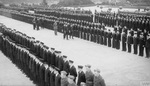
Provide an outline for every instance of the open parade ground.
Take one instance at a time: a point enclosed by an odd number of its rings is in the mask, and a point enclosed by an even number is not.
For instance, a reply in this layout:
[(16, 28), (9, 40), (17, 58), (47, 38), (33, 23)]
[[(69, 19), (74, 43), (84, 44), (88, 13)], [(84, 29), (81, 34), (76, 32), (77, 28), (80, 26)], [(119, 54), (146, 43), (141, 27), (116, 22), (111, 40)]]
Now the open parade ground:
[[(0, 23), (2, 23), (8, 27), (27, 34), (28, 36), (35, 37), (36, 40), (39, 40), (49, 47), (53, 47), (57, 50), (61, 50), (63, 55), (67, 55), (69, 59), (73, 60), (76, 67), (78, 66), (76, 65), (82, 65), (91, 64), (92, 66), (92, 70), (96, 68), (99, 68), (107, 86), (143, 86), (145, 85), (141, 85), (145, 82), (149, 82), (150, 80), (150, 59), (145, 58), (145, 56), (143, 57), (126, 52), (122, 52), (121, 50), (117, 50), (109, 47), (87, 41), (82, 39), (76, 38), (68, 40), (64, 40), (63, 38), (63, 34), (59, 33), (57, 34), (59, 35), (55, 36), (53, 31), (52, 30), (44, 29), (38, 31), (34, 30), (33, 29), (33, 25), (2, 16), (0, 16)], [(0, 54), (0, 82), (0, 86), (2, 85), (11, 86), (11, 85), (18, 86), (16, 85), (23, 86), (34, 86), (34, 84), (12, 63), (11, 63), (7, 57), (5, 57), (1, 52)]]

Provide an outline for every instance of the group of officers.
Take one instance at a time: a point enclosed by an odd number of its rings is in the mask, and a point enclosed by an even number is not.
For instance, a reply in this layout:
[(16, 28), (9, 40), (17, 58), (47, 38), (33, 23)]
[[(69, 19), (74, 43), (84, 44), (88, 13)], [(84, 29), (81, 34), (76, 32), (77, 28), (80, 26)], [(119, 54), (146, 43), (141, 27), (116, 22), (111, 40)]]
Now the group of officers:
[[(16, 13), (15, 15), (22, 15), (19, 19), (21, 18), (21, 20), (30, 20), (30, 22), (28, 22), (33, 24), (33, 28), (35, 28), (34, 19), (40, 19), (44, 20), (44, 25), (40, 27), (44, 27), (55, 31), (55, 35), (57, 35), (57, 31), (62, 33), (64, 34), (63, 38), (65, 39), (71, 38), (76, 37), (93, 42), (110, 47), (117, 48), (115, 49), (120, 49), (122, 46), (122, 51), (127, 51), (127, 49), (129, 53), (132, 52), (135, 54), (137, 54), (140, 56), (145, 56), (144, 54), (144, 50), (146, 54), (146, 57), (150, 58), (150, 49), (149, 34), (150, 30), (146, 28), (150, 27), (150, 23), (145, 24), (144, 22), (143, 24), (138, 22), (133, 24), (131, 22), (133, 21), (121, 21), (118, 19), (129, 19), (140, 20), (145, 22), (149, 22), (149, 17), (143, 16), (134, 15), (124, 14), (121, 13), (116, 15), (115, 13), (112, 17), (112, 14), (103, 12), (104, 13), (99, 13), (97, 17), (101, 17), (99, 18), (95, 18), (97, 19), (96, 21), (97, 23), (85, 21), (86, 20), (78, 20), (71, 18), (67, 18), (54, 16), (54, 14), (56, 14), (58, 14), (59, 10), (55, 13), (53, 10), (53, 15), (47, 16), (43, 14), (39, 14), (21, 13), (21, 12), (18, 14), (15, 12)], [(104, 18), (108, 18), (111, 17), (116, 19), (114, 22), (114, 20), (110, 18), (109, 20)], [(112, 26), (112, 28), (108, 29), (109, 27), (106, 26)], [(116, 26), (117, 21), (118, 21), (118, 25)], [(137, 26), (143, 26), (138, 28)], [(120, 18), (117, 17), (119, 14)], [(27, 17), (28, 15), (28, 19)]]
[(99, 69), (95, 69), (93, 73), (91, 70), (91, 65), (85, 65), (85, 67), (86, 71), (84, 73), (83, 66), (79, 65), (77, 70), (76, 68), (73, 63), (75, 63), (71, 60), (67, 60), (67, 56), (61, 54), (61, 51), (54, 50), (56, 49), (54, 48), (50, 48), (44, 44), (44, 43), (37, 40), (36, 41), (34, 37), (30, 37), (23, 33), (15, 30), (15, 29), (8, 28), (2, 24), (0, 24), (0, 46), (0, 50), (24, 73), (36, 84), (39, 86), (105, 86), (105, 82), (103, 78), (101, 77)]

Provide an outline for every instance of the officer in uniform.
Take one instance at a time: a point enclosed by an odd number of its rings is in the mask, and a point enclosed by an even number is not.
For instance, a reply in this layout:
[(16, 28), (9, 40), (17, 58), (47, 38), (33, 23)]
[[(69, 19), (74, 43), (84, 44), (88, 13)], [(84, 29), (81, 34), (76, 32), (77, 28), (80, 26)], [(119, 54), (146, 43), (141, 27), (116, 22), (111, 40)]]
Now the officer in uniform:
[(121, 35), (119, 32), (120, 31), (117, 31), (116, 36), (116, 49), (120, 49), (120, 45)]
[(107, 35), (107, 29), (104, 29), (104, 45), (107, 46), (107, 37), (108, 33)]
[(112, 47), (115, 48), (116, 48), (116, 35), (115, 31), (113, 31), (112, 36)]
[(111, 43), (112, 36), (112, 33), (109, 28), (108, 33), (108, 47), (112, 47), (111, 46), (112, 41)]
[(126, 51), (126, 47), (127, 35), (124, 31), (122, 34), (122, 51)]
[(146, 57), (149, 58), (150, 56), (150, 33), (147, 37), (146, 44)]
[(33, 22), (33, 30), (35, 30), (37, 21), (37, 18), (35, 17), (32, 22)]
[(133, 42), (133, 36), (132, 38), (131, 34), (130, 32), (127, 38), (128, 48), (128, 52), (131, 53), (131, 49)]
[(142, 32), (139, 39), (139, 56), (143, 56), (144, 51), (145, 41), (143, 34)]
[(66, 22), (66, 24), (64, 24), (64, 32), (63, 30), (64, 36), (64, 40), (66, 38), (68, 40), (69, 26)]
[(133, 38), (133, 44), (134, 54), (137, 54), (138, 52), (138, 45), (139, 39), (137, 35), (137, 32), (135, 32)]

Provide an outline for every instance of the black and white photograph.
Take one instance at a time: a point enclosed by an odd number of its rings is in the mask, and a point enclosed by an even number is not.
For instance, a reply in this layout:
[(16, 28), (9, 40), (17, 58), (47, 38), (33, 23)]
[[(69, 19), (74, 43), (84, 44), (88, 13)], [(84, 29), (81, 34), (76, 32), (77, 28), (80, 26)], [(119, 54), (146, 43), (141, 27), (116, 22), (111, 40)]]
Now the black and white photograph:
[(0, 86), (150, 86), (150, 0), (0, 0)]

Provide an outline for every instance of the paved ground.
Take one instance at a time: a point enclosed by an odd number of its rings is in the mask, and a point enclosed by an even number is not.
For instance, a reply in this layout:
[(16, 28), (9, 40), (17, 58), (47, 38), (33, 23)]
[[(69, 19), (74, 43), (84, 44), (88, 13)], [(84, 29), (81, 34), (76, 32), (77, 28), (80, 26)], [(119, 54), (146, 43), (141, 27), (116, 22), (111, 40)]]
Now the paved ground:
[(111, 48), (87, 41), (80, 39), (76, 38), (73, 40), (63, 40), (63, 38), (62, 34), (59, 33), (58, 36), (54, 36), (54, 32), (50, 30), (44, 29), (43, 31), (43, 29), (39, 31), (32, 30), (32, 26), (33, 25), (22, 22), (8, 18), (1, 16), (0, 17), (0, 22), (4, 23), (7, 27), (13, 28), (18, 30), (22, 32), (28, 34), (26, 35), (32, 36), (39, 40), (43, 42), (50, 47), (53, 47), (57, 49), (55, 50), (61, 50), (63, 54), (68, 56), (68, 59), (71, 59), (75, 61), (75, 65), (82, 64), (80, 65), (91, 64), (92, 66), (92, 68), (97, 68), (101, 69), (101, 74), (104, 78), (106, 82), (107, 86), (140, 86), (140, 83), (144, 81), (150, 81), (150, 59), (148, 59), (144, 57), (140, 57), (136, 55), (125, 52), (123, 52), (120, 50), (113, 49)]
[(20, 69), (19, 69), (5, 56), (4, 55), (0, 50), (0, 86), (35, 86), (31, 80), (30, 82), (30, 79), (26, 77), (26, 75), (21, 72)]

